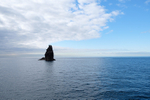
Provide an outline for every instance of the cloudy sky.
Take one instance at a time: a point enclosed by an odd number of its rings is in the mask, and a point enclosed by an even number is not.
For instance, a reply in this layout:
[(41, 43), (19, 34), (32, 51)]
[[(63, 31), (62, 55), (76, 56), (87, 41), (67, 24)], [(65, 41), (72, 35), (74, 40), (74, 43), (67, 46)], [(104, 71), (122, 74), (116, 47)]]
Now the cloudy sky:
[(150, 56), (150, 0), (0, 0), (0, 55), (2, 56), (6, 55), (33, 54), (44, 54), (45, 50), (49, 44), (53, 45), (56, 56)]

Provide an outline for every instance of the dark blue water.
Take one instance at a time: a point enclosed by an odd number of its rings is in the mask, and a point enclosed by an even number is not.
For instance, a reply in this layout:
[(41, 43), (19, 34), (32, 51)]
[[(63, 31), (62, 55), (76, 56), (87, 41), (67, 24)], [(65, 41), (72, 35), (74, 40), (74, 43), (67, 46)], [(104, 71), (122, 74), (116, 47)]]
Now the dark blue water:
[(0, 100), (18, 100), (16, 99), (22, 100), (26, 99), (31, 100), (40, 99), (38, 100), (57, 99), (66, 99), (70, 100), (85, 99), (92, 100), (90, 99), (117, 100), (126, 100), (130, 99), (145, 100), (150, 100), (150, 58), (143, 58), (57, 58), (57, 60), (53, 62), (40, 61), (36, 60), (39, 58), (0, 58)]

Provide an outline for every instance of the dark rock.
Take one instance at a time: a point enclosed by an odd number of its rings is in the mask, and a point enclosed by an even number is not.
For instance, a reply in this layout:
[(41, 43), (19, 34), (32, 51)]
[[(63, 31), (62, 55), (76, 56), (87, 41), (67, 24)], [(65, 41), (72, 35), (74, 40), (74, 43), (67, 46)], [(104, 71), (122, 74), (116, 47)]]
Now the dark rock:
[(54, 57), (54, 55), (52, 45), (49, 45), (49, 46), (46, 51), (45, 55), (46, 56), (38, 60), (40, 60), (53, 61), (55, 60)]
[(46, 61), (51, 61), (55, 60), (54, 57), (53, 49), (51, 45), (50, 44), (47, 50), (46, 49), (45, 58)]

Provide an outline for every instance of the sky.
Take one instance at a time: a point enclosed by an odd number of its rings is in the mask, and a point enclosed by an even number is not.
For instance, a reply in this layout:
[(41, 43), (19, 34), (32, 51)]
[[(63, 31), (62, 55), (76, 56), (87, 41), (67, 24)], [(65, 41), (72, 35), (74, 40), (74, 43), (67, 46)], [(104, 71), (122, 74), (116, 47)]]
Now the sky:
[(34, 55), (44, 55), (46, 49), (48, 45), (52, 45), (54, 50), (55, 56), (62, 57), (74, 56), (77, 57), (117, 57), (150, 56), (150, 0), (0, 0), (0, 56)]

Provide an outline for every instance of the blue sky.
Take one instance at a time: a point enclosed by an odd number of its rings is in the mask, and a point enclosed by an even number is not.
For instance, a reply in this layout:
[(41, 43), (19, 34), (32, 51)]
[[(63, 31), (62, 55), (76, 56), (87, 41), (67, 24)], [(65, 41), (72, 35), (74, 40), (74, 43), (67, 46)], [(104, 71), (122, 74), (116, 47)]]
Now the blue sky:
[(53, 45), (55, 54), (57, 56), (96, 56), (100, 57), (107, 56), (150, 56), (150, 8), (150, 0), (60, 0), (56, 1), (50, 0), (49, 1), (45, 0), (32, 0), (24, 1), (20, 2), (19, 0), (8, 0), (4, 1), (0, 0), (1, 1), (0, 8), (0, 42), (1, 40), (0, 49), (0, 55), (9, 55), (32, 54), (43, 54), (48, 45), (51, 44)]
[[(107, 49), (113, 52), (116, 50), (116, 52), (120, 52), (122, 53), (118, 55), (121, 56), (150, 56), (149, 51), (150, 53), (150, 18), (150, 3), (146, 3), (146, 1), (142, 0), (125, 0), (121, 2), (119, 2), (116, 0), (107, 0), (100, 3), (102, 5), (110, 12), (114, 10), (119, 10), (123, 12), (125, 14), (115, 17), (114, 21), (110, 22), (109, 22), (106, 24), (110, 27), (109, 28), (101, 32), (101, 37), (99, 38), (86, 40), (76, 41), (66, 41), (54, 43), (54, 45), (79, 49), (88, 49), (92, 48), (97, 49)], [(106, 55), (109, 56), (109, 55), (110, 54)]]

